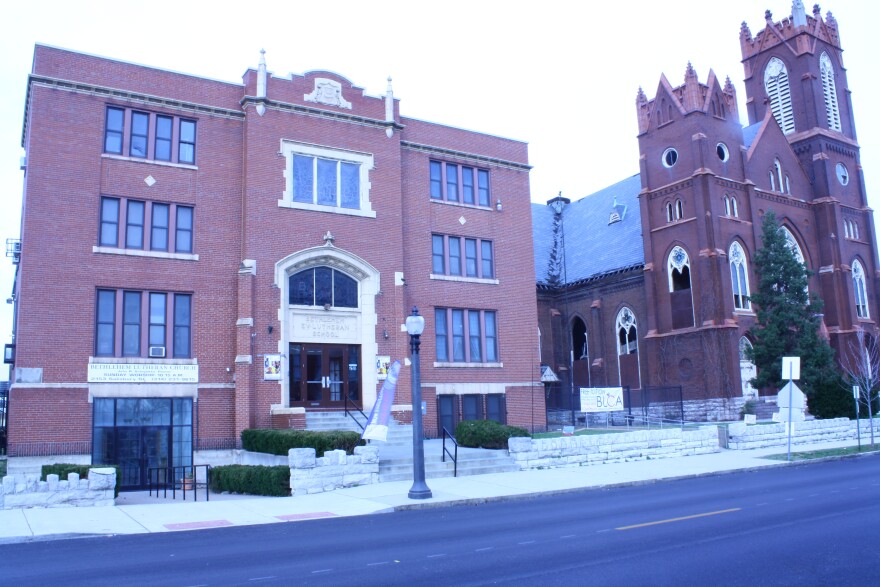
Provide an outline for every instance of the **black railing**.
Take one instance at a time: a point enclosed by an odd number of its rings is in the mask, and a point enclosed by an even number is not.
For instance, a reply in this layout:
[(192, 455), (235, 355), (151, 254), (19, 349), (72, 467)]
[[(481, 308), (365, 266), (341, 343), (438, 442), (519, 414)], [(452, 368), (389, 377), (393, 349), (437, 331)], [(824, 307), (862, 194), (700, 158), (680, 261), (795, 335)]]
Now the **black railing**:
[(9, 382), (0, 382), (0, 455), (7, 455), (7, 418), (8, 402)]
[(182, 491), (182, 497), (185, 501), (187, 490), (192, 492), (194, 501), (198, 500), (198, 488), (203, 487), (205, 491), (205, 500), (209, 502), (211, 465), (186, 465), (184, 466), (154, 467), (148, 469), (148, 493), (151, 497), (155, 488), (157, 499), (162, 491), (162, 497), (166, 497), (169, 489), (172, 493), (172, 499), (176, 499), (176, 494), (178, 490)]
[[(441, 457), (442, 462), (446, 462), (446, 455), (449, 455), (454, 464), (454, 477), (457, 477), (457, 463), (458, 443), (452, 434), (443, 426), (442, 435), (443, 442), (442, 446), (443, 448), (442, 459)], [(449, 451), (446, 447), (446, 441), (447, 437), (450, 439), (454, 446), (454, 454), (449, 452)]]
[(352, 402), (352, 407), (350, 411), (349, 406), (349, 398), (347, 394), (343, 394), (344, 396), (344, 411), (345, 415), (351, 417), (360, 428), (363, 432), (365, 429), (365, 424), (363, 424), (359, 421), (354, 412), (360, 413), (364, 418), (364, 422), (368, 422), (368, 418), (364, 412)]

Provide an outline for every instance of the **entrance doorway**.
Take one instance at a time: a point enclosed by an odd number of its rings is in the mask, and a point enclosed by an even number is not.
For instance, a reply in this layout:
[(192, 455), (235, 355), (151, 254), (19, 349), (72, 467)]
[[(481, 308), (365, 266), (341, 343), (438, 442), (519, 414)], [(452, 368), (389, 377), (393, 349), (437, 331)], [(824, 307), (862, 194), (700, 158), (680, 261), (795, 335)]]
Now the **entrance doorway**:
[(361, 372), (360, 345), (319, 344), (311, 343), (291, 343), (289, 347), (290, 369), (290, 394), (289, 403), (291, 407), (303, 407), (327, 409), (343, 409), (347, 400), (350, 405), (361, 408)]
[[(135, 489), (148, 487), (150, 469), (192, 465), (192, 398), (96, 398), (94, 402), (92, 464), (118, 465), (120, 469), (120, 488)], [(163, 469), (153, 481), (164, 480), (165, 471)]]

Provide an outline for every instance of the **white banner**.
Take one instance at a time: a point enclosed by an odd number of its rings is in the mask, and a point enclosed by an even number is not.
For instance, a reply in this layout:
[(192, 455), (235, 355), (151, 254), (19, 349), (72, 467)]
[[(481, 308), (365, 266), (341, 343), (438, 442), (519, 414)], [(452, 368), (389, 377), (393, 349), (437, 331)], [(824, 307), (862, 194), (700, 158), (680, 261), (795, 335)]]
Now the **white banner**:
[(623, 394), (623, 387), (611, 387), (607, 388), (580, 388), (581, 412), (597, 412), (620, 411), (624, 409)]

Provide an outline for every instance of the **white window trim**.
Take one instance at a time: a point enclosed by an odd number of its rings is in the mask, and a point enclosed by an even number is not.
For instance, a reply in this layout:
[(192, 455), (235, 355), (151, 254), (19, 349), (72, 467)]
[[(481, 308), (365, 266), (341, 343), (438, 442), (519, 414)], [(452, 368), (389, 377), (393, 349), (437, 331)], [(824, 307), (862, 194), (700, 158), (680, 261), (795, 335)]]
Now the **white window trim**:
[[(859, 319), (866, 320), (870, 319), (870, 311), (867, 293), (867, 285), (864, 270), (860, 261), (857, 259), (852, 262), (852, 276), (854, 288), (854, 293), (857, 310), (857, 315)], [(858, 309), (860, 306), (864, 308), (864, 315), (858, 315)]]
[[(285, 208), (307, 210), (353, 216), (376, 218), (376, 213), (371, 207), (370, 194), (371, 184), (369, 180), (369, 173), (374, 167), (374, 158), (373, 154), (319, 146), (305, 143), (281, 140), (281, 153), (285, 159), (285, 188), (282, 199), (278, 201), (278, 207)], [(292, 164), (294, 155), (302, 155), (357, 164), (359, 168), (360, 198), (360, 208), (356, 209), (293, 201), (293, 181)]]
[[(744, 283), (740, 283), (740, 295), (742, 299), (742, 307), (736, 307), (735, 290), (731, 292), (734, 297), (734, 308), (735, 312), (743, 312), (750, 313), (751, 309), (750, 294), (751, 296), (748, 269), (748, 261), (747, 261), (744, 248), (735, 240), (731, 245), (728, 252), (729, 264), (732, 268), (737, 269), (741, 266), (743, 270)], [(730, 278), (733, 280), (733, 273)], [(738, 271), (737, 273), (737, 281), (738, 279)]]
[(795, 131), (794, 117), (787, 69), (784, 63), (778, 57), (773, 57), (765, 68), (764, 77), (764, 85), (770, 104), (771, 111), (783, 133), (787, 135)]
[(466, 283), (485, 284), (498, 285), (500, 281), (494, 278), (479, 278), (458, 276), (444, 275), (431, 273), (429, 277), (432, 280), (448, 281)]
[(820, 70), (827, 122), (829, 129), (842, 133), (841, 121), (837, 97), (836, 86), (834, 76), (834, 69), (830, 58), (826, 52), (823, 52), (820, 57)]

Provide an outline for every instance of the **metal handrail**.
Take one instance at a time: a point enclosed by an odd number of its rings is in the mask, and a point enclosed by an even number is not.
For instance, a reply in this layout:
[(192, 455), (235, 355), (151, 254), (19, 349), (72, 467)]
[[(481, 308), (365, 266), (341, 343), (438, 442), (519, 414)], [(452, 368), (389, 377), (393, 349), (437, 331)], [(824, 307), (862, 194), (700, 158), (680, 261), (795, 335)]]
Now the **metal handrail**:
[(176, 499), (176, 493), (179, 485), (185, 501), (187, 489), (193, 492), (194, 501), (198, 501), (197, 490), (200, 484), (198, 472), (201, 468), (204, 472), (205, 499), (209, 502), (210, 488), (210, 465), (185, 465), (180, 466), (152, 467), (148, 469), (148, 495), (152, 496), (154, 485), (156, 492), (156, 498), (160, 497), (160, 490), (163, 497), (167, 497), (167, 492), (170, 486), (172, 493), (172, 499)]
[[(344, 400), (344, 412), (346, 416), (350, 416), (360, 428), (363, 432), (365, 430), (365, 426), (356, 418), (354, 414), (349, 412), (349, 398), (347, 394), (343, 394)], [(353, 410), (351, 411), (356, 411), (364, 417), (365, 422), (369, 419), (364, 412), (352, 402)]]
[[(443, 426), (442, 446), (443, 450), (441, 458), (442, 462), (446, 462), (446, 456), (448, 453), (454, 464), (454, 477), (457, 477), (457, 456), (459, 444), (452, 434)], [(446, 438), (449, 437), (454, 446), (454, 455), (447, 450), (446, 445)]]

